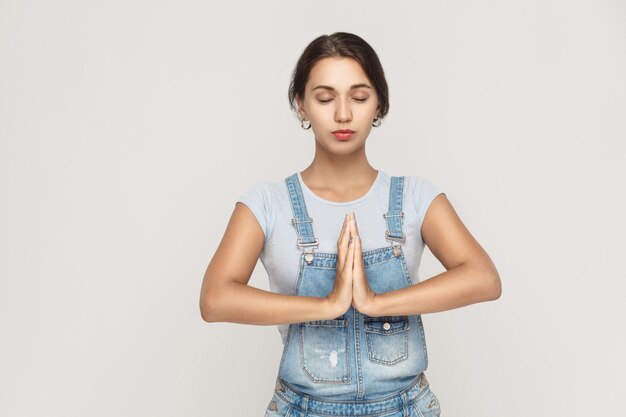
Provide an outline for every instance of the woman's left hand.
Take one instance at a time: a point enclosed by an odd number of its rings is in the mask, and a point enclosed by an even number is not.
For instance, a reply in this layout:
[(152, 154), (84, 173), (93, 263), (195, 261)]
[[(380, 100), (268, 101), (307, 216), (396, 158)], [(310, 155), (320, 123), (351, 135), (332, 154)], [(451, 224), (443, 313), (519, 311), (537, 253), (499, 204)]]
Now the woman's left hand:
[(357, 310), (364, 314), (371, 315), (371, 311), (376, 293), (370, 287), (364, 269), (361, 241), (358, 230), (354, 213), (351, 213), (349, 218), (350, 222), (350, 234), (352, 238), (351, 246), (351, 250), (354, 250), (353, 263), (353, 281), (352, 306)]

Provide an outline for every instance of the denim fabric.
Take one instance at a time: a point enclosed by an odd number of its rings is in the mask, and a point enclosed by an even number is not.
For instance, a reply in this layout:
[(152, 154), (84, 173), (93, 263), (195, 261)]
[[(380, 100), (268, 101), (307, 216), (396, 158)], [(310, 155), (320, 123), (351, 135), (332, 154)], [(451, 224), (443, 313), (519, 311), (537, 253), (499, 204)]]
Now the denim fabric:
[[(374, 317), (363, 314), (352, 307), (344, 315), (331, 320), (319, 320), (290, 324), (281, 359), (277, 381), (277, 389), (267, 411), (267, 416), (347, 416), (351, 415), (370, 416), (439, 416), (439, 403), (431, 392), (424, 375), (428, 362), (424, 331), (420, 315)], [(382, 213), (387, 225), (386, 238), (390, 245), (362, 252), (364, 268), (370, 287), (378, 294), (412, 285), (403, 253), (404, 234), (402, 230), (402, 202), (404, 177), (392, 177), (388, 212)], [(286, 179), (294, 216), (292, 220), (297, 237), (296, 243), (302, 250), (296, 287), (296, 295), (326, 297), (333, 288), (337, 264), (337, 254), (313, 251), (318, 244), (313, 231), (312, 220), (308, 215), (297, 177), (295, 173)]]
[(397, 393), (373, 400), (334, 401), (319, 397), (306, 394), (297, 390), (290, 384), (278, 378), (273, 396), (268, 404), (264, 417), (337, 417), (341, 416), (382, 417), (439, 417), (441, 409), (438, 399), (432, 391), (425, 375), (422, 373), (405, 388)]

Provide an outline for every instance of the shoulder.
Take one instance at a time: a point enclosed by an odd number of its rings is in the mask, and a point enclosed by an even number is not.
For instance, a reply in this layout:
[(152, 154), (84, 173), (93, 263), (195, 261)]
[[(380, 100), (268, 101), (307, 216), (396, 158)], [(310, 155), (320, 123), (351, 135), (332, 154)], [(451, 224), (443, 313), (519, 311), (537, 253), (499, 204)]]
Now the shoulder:
[(244, 188), (239, 197), (244, 197), (251, 198), (268, 203), (285, 193), (285, 186), (283, 181), (262, 180), (253, 183)]
[(404, 192), (406, 197), (410, 199), (414, 205), (415, 209), (417, 213), (420, 225), (422, 224), (426, 213), (432, 201), (440, 194), (445, 194), (441, 186), (437, 182), (426, 176), (416, 175), (405, 175), (405, 187)]
[(286, 194), (286, 189), (283, 181), (262, 180), (253, 183), (244, 188), (237, 198), (236, 202), (241, 202), (249, 208), (255, 216), (264, 232), (266, 239), (271, 235), (274, 225), (275, 211), (281, 207)]
[(423, 197), (433, 192), (442, 192), (438, 183), (425, 176), (415, 175), (394, 175), (383, 172), (383, 176), (389, 184), (391, 177), (404, 177), (404, 195), (410, 195), (416, 198)]
[(435, 191), (440, 190), (441, 187), (434, 181), (428, 177), (424, 176), (410, 175), (405, 177), (405, 181), (407, 182), (407, 192), (411, 192), (417, 197), (426, 193)]

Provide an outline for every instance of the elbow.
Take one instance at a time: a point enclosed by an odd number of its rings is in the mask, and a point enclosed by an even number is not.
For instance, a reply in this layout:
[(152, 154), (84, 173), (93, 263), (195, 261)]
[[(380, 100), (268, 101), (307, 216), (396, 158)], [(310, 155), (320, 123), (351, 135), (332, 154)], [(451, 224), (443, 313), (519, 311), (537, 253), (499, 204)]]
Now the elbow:
[(478, 302), (493, 301), (499, 299), (502, 292), (500, 276), (494, 265), (490, 262), (484, 262), (480, 263), (477, 263), (471, 266), (471, 276), (473, 277), (472, 292), (472, 302)]
[(199, 305), (201, 317), (205, 322), (211, 323), (220, 321), (217, 314), (218, 311), (217, 304), (218, 297), (214, 293), (216, 292), (213, 290), (207, 290), (202, 293), (200, 298)]
[(214, 318), (214, 314), (212, 311), (212, 306), (205, 297), (201, 297), (199, 305), (200, 309), (200, 313), (202, 320), (209, 323), (214, 322), (215, 322)]
[(485, 301), (494, 301), (500, 298), (502, 291), (502, 286), (500, 277), (498, 271), (493, 266), (485, 276), (485, 284), (483, 289)]

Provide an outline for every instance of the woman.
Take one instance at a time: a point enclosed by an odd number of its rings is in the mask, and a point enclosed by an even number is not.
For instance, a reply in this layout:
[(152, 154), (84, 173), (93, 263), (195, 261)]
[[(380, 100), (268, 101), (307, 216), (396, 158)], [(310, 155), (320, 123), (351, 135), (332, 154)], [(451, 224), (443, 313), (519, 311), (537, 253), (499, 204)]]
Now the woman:
[[(205, 273), (200, 300), (201, 315), (206, 322), (231, 322), (261, 325), (278, 324), (284, 346), (274, 393), (265, 416), (438, 416), (441, 408), (424, 375), (428, 362), (421, 314), (441, 311), (499, 298), (501, 291), (500, 276), (486, 252), (466, 229), (443, 192), (427, 178), (415, 176), (391, 176), (369, 165), (364, 146), (371, 129), (379, 125), (389, 110), (387, 83), (378, 57), (369, 44), (354, 34), (340, 32), (318, 37), (308, 45), (296, 65), (289, 90), (289, 102), (300, 117), (302, 127), (314, 132), (315, 156), (309, 167), (276, 183), (267, 181), (252, 185), (240, 196), (221, 242)], [(447, 271), (421, 282), (417, 278), (418, 266), (426, 244)], [(270, 292), (246, 285), (259, 257), (269, 274)]]

